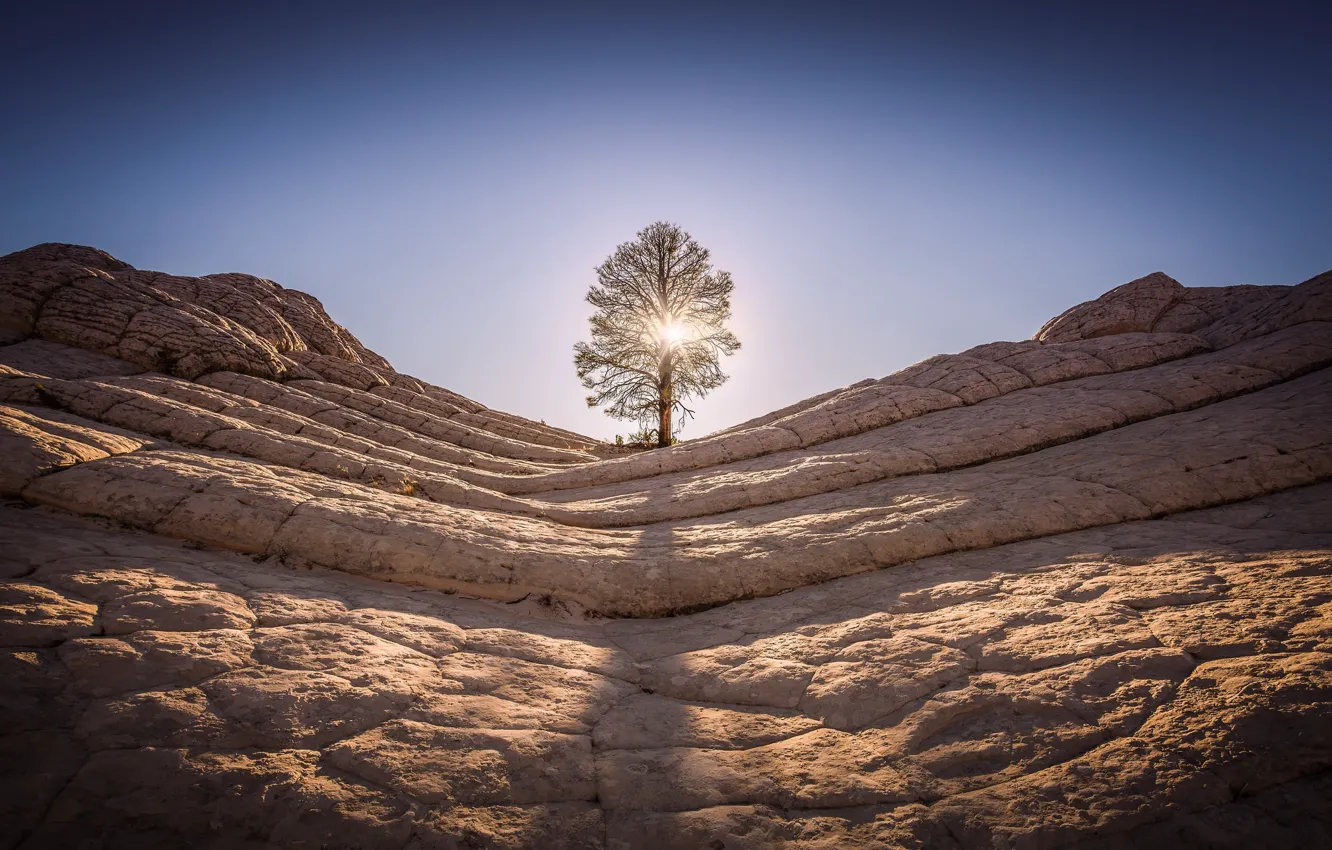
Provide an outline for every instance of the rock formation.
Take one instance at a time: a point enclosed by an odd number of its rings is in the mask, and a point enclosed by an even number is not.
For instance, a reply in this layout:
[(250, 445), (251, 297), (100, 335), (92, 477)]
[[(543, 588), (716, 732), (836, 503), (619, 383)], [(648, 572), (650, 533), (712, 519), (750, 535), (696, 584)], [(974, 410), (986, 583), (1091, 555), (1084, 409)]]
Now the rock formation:
[(1332, 847), (1332, 364), (1332, 272), (1296, 286), (1187, 288), (1158, 272), (1053, 318), (1031, 341), (991, 343), (815, 397), (700, 440), (638, 455), (496, 410), (397, 371), (329, 317), (315, 298), (245, 274), (188, 278), (138, 270), (92, 248), (46, 244), (0, 259), (0, 713), (0, 847), (993, 848), (1196, 846)]

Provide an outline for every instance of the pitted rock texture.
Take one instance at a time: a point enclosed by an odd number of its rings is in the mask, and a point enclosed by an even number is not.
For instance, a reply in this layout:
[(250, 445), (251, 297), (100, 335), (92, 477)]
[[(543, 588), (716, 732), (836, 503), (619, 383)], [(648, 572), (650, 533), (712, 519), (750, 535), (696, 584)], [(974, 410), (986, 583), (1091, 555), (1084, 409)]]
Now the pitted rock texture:
[(1237, 504), (940, 556), (692, 615), (650, 620), (581, 619), (554, 606), (506, 605), (198, 547), (43, 508), (0, 507), (5, 575), (0, 600), (5, 846), (666, 848), (1324, 847), (1332, 841), (1326, 806), (1332, 763), (1332, 484), (1319, 484)]
[(1332, 846), (1326, 810), (1332, 754), (1332, 273), (1293, 287), (1187, 288), (1157, 273), (1064, 313), (1028, 341), (989, 343), (821, 395), (700, 440), (637, 455), (493, 409), (395, 370), (327, 316), (315, 298), (245, 274), (184, 278), (137, 270), (91, 247), (44, 245), (0, 259), (0, 499), (0, 704), (5, 788), (0, 847), (922, 847)]

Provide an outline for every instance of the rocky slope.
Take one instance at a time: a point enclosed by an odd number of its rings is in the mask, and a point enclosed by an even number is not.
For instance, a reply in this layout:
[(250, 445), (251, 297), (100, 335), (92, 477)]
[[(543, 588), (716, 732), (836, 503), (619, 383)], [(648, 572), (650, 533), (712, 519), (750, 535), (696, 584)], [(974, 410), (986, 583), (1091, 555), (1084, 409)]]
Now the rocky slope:
[(622, 458), (590, 439), (497, 411), (398, 372), (329, 318), (314, 298), (244, 274), (185, 278), (134, 269), (92, 248), (47, 244), (0, 259), (0, 573), (1, 847), (907, 847), (1332, 846), (1332, 466), (1332, 272), (1294, 287), (1186, 288), (1158, 273), (1052, 319), (1031, 341), (992, 343), (816, 397), (696, 442)]

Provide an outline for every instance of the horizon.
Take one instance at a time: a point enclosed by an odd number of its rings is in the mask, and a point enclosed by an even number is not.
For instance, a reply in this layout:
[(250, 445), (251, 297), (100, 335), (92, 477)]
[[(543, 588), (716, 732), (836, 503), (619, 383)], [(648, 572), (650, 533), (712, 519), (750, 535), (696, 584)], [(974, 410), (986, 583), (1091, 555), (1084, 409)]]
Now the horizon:
[(734, 329), (745, 347), (722, 364), (732, 380), (700, 403), (682, 438), (693, 439), (827, 390), (996, 339), (1024, 339), (1067, 308), (1157, 270), (1189, 286), (1298, 283), (1332, 267), (1332, 161), (1322, 149), (1332, 118), (1332, 62), (1316, 45), (1323, 9), (1293, 3), (1267, 14), (1182, 3), (1163, 14), (1144, 4), (1072, 10), (1032, 3), (1010, 14), (961, 5), (923, 11), (849, 4), (816, 13), (776, 6), (762, 17), (689, 9), (692, 29), (646, 32), (634, 15), (583, 7), (567, 14), (512, 5), (488, 14), (389, 4), (371, 19), (348, 3), (314, 20), (295, 4), (222, 13), (143, 4), (117, 13), (69, 5), (30, 9), (11, 31), (7, 114), (32, 118), (0, 143), (6, 187), (0, 255), (50, 241), (93, 245), (137, 267), (188, 275), (243, 271), (316, 296), (338, 322), (401, 370), (496, 408), (606, 440), (637, 427), (586, 408), (572, 361), (573, 343), (585, 338), (592, 268), (649, 222), (667, 218), (689, 231), (736, 280)]

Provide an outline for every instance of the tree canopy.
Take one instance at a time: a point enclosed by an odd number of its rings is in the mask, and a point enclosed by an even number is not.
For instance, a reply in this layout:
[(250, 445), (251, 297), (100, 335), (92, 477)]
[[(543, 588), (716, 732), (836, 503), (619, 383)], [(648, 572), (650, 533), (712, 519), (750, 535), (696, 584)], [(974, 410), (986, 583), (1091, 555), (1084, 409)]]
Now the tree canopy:
[[(712, 269), (709, 252), (674, 223), (656, 222), (641, 230), (633, 241), (621, 244), (596, 270), (597, 280), (585, 297), (596, 310), (589, 320), (592, 340), (575, 344), (575, 366), (585, 388), (593, 393), (586, 398), (590, 407), (605, 406), (608, 416), (640, 422), (647, 431), (655, 420), (658, 446), (670, 445), (675, 432), (693, 412), (684, 403), (702, 397), (729, 379), (720, 369), (720, 357), (738, 351), (741, 342), (724, 324), (731, 316), (730, 296), (735, 286), (728, 272)], [(673, 430), (673, 413), (681, 413)]]

